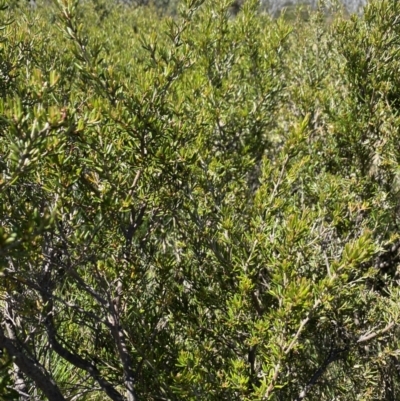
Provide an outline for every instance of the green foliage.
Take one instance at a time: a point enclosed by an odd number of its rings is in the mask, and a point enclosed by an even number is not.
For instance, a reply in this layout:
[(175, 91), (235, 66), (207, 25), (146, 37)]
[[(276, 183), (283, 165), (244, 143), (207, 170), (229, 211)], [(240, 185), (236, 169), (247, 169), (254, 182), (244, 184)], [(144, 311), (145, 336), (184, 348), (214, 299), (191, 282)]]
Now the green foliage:
[[(398, 371), (399, 274), (399, 103), (399, 4), (389, 1), (371, 2), (362, 17), (347, 17), (338, 11), (327, 19), (323, 8), (293, 22), (258, 13), (258, 1), (245, 1), (236, 17), (232, 18), (233, 1), (184, 0), (174, 18), (161, 15), (155, 8), (100, 1), (59, 0), (53, 4), (2, 8), (0, 54), (0, 266), (2, 277), (0, 343), (24, 373), (24, 389), (34, 399), (52, 398), (48, 389), (54, 384), (66, 399), (77, 400), (222, 400), (396, 400), (400, 390)], [(23, 371), (23, 364), (33, 360), (45, 377), (34, 376), (34, 369)], [(7, 386), (13, 376), (6, 371)]]

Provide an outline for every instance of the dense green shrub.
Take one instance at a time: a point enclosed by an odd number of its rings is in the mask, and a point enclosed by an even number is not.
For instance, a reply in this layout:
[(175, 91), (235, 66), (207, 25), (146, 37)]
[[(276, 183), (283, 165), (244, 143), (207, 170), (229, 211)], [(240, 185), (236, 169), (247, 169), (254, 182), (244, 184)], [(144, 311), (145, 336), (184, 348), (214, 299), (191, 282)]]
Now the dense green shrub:
[(399, 210), (399, 26), (400, 4), (387, 0), (371, 2), (362, 17), (331, 14), (328, 22), (325, 9), (287, 20), (258, 13), (258, 1), (247, 0), (236, 17), (232, 19), (232, 1), (185, 0), (174, 17), (163, 16), (153, 7), (137, 7), (120, 2), (60, 0), (55, 3), (2, 8), (0, 52), (0, 238), (1, 298), (0, 348), (4, 349), (1, 389), (6, 397), (18, 390), (20, 400), (210, 400), (397, 400), (399, 392)]

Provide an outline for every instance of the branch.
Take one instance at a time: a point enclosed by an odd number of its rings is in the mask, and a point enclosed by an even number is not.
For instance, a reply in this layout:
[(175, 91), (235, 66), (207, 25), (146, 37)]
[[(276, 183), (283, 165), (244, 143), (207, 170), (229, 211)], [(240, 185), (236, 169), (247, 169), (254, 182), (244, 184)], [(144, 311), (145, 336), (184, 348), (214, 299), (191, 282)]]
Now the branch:
[[(284, 354), (287, 355), (292, 350), (299, 338), (301, 333), (306, 325), (309, 321), (314, 310), (320, 305), (321, 301), (320, 299), (317, 299), (305, 318), (301, 321), (298, 329), (292, 340), (288, 346), (283, 350)], [(275, 383), (279, 375), (279, 371), (281, 366), (281, 362), (278, 362), (274, 368), (274, 373), (269, 385), (263, 398), (264, 399), (268, 399), (271, 392), (273, 391)]]
[[(27, 388), (24, 376), (21, 370), (18, 365), (14, 361), (13, 365), (14, 387), (12, 388), (20, 394), (20, 401), (28, 400), (29, 401), (30, 397), (28, 393)], [(4, 318), (4, 325), (7, 332), (8, 338), (18, 344), (18, 341), (15, 329), (15, 324), (13, 318), (13, 313), (9, 302), (6, 302), (4, 312), (5, 313)]]
[(321, 301), (319, 298), (318, 300), (316, 300), (312, 308), (309, 312), (306, 318), (301, 321), (299, 328), (297, 332), (289, 345), (284, 351), (286, 355), (290, 352), (296, 343), (302, 331), (305, 326), (309, 321), (311, 317), (312, 312), (320, 305)]
[[(307, 384), (294, 401), (300, 401), (304, 399), (311, 388), (316, 384), (319, 379), (325, 372), (329, 365), (338, 359), (341, 353), (349, 350), (348, 346), (347, 348), (331, 351), (327, 358), (317, 370), (313, 375)], [(369, 332), (359, 337), (355, 344), (363, 343), (373, 339), (387, 332), (395, 326), (395, 322), (391, 322), (383, 329), (379, 331), (375, 332)]]
[(51, 298), (44, 296), (43, 298), (45, 303), (47, 303), (47, 314), (44, 322), (47, 330), (48, 339), (52, 349), (60, 356), (76, 367), (88, 372), (93, 379), (96, 380), (102, 389), (113, 401), (124, 401), (124, 399), (120, 393), (116, 390), (112, 384), (105, 379), (97, 368), (96, 365), (83, 358), (78, 354), (71, 352), (60, 344), (57, 338), (56, 330), (54, 326), (53, 313), (53, 303)]
[(9, 354), (13, 358), (14, 362), (25, 375), (33, 380), (35, 384), (43, 393), (49, 401), (66, 401), (60, 390), (55, 382), (48, 374), (42, 366), (30, 356), (23, 352), (16, 343), (16, 341), (6, 337), (3, 329), (0, 325), (0, 348), (5, 348)]
[(109, 300), (110, 309), (110, 313), (108, 320), (111, 326), (111, 331), (115, 341), (120, 359), (122, 363), (124, 374), (124, 380), (127, 391), (127, 401), (139, 401), (134, 388), (135, 377), (132, 369), (132, 361), (126, 342), (126, 337), (125, 335), (119, 319), (120, 313), (121, 299), (123, 292), (122, 284), (121, 280), (117, 280), (116, 297), (113, 301)]
[(392, 329), (395, 325), (395, 323), (393, 322), (391, 322), (383, 329), (379, 331), (375, 332), (367, 333), (359, 337), (358, 341), (357, 339), (357, 344), (361, 343), (374, 339), (374, 338), (383, 334), (387, 332)]
[(307, 384), (296, 399), (293, 401), (300, 401), (304, 399), (311, 388), (316, 384), (319, 379), (325, 372), (329, 365), (335, 361), (339, 358), (340, 354), (348, 350), (348, 348), (343, 348), (345, 349), (333, 350), (331, 351), (328, 356), (322, 364), (313, 375)]

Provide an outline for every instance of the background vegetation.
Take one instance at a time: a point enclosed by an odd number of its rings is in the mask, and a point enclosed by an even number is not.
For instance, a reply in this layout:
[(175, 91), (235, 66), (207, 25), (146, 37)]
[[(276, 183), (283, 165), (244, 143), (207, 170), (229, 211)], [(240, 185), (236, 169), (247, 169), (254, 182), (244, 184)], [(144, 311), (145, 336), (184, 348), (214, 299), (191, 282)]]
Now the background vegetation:
[(257, 1), (247, 0), (236, 14), (231, 1), (184, 0), (176, 17), (165, 16), (152, 6), (140, 7), (103, 1), (59, 0), (53, 5), (38, 2), (36, 7), (2, 3), (0, 55), (0, 325), (0, 395), (5, 400), (233, 400), (398, 400), (400, 391), (399, 330), (399, 213), (400, 3), (388, 0), (372, 1), (361, 17), (344, 15), (340, 8), (309, 13), (274, 19), (259, 12)]

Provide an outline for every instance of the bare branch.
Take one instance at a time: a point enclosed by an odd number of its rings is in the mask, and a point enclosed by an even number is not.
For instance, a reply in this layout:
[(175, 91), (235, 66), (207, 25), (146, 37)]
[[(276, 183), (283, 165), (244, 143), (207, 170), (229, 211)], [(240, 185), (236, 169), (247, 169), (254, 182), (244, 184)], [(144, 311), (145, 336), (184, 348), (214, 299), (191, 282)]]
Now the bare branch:
[(11, 339), (6, 336), (2, 327), (0, 327), (0, 348), (5, 348), (10, 356), (13, 357), (15, 363), (23, 373), (34, 381), (36, 386), (40, 389), (49, 401), (66, 401), (54, 380), (47, 374), (45, 370), (33, 357), (29, 355), (22, 349), (21, 349), (16, 340)]
[(331, 350), (328, 356), (322, 364), (313, 375), (307, 384), (294, 401), (300, 401), (304, 399), (312, 387), (316, 384), (319, 379), (325, 372), (329, 365), (338, 359), (342, 353), (348, 351), (348, 347), (343, 349), (335, 350)]
[[(326, 359), (313, 375), (307, 384), (294, 401), (300, 401), (304, 399), (311, 388), (316, 384), (319, 379), (325, 372), (329, 365), (338, 359), (343, 352), (348, 351), (349, 348), (342, 349), (336, 350), (331, 351)], [(358, 344), (371, 340), (387, 332), (395, 326), (395, 322), (390, 322), (383, 330), (377, 331), (369, 332), (359, 337), (359, 339), (355, 342)]]
[(395, 323), (393, 322), (391, 322), (383, 329), (379, 331), (373, 332), (375, 331), (367, 333), (359, 337), (359, 338), (357, 341), (358, 344), (361, 343), (374, 339), (374, 338), (383, 334), (387, 332), (392, 329), (395, 325)]
[(321, 301), (319, 300), (320, 299), (316, 300), (312, 308), (309, 312), (307, 317), (301, 321), (299, 328), (288, 347), (283, 352), (287, 355), (292, 349), (296, 343), (302, 331), (305, 326), (309, 321), (311, 317), (312, 312), (320, 305)]
[[(306, 318), (302, 320), (297, 331), (289, 345), (284, 349), (284, 354), (287, 355), (292, 350), (299, 338), (301, 333), (306, 325), (309, 321), (311, 317), (312, 312), (321, 304), (321, 300), (317, 299), (308, 314)], [(275, 365), (274, 369), (274, 373), (269, 385), (263, 398), (264, 399), (268, 399), (270, 395), (274, 388), (275, 383), (278, 377), (281, 364), (280, 362)]]
[(124, 380), (127, 393), (127, 401), (139, 401), (134, 388), (135, 379), (134, 378), (134, 373), (132, 369), (132, 361), (126, 342), (126, 338), (122, 327), (120, 323), (120, 314), (121, 298), (123, 294), (123, 288), (121, 280), (117, 280), (116, 297), (113, 301), (109, 301), (110, 309), (110, 314), (108, 319), (111, 326), (111, 331), (115, 341), (120, 359), (121, 360), (124, 372)]
[(124, 401), (124, 399), (120, 393), (116, 390), (112, 384), (105, 379), (97, 368), (95, 364), (83, 358), (78, 354), (70, 351), (61, 345), (58, 341), (53, 319), (53, 303), (52, 298), (44, 297), (44, 300), (47, 305), (47, 314), (44, 323), (46, 327), (50, 345), (55, 352), (67, 361), (76, 367), (84, 370), (89, 373), (92, 378), (97, 381), (100, 386), (113, 401)]

